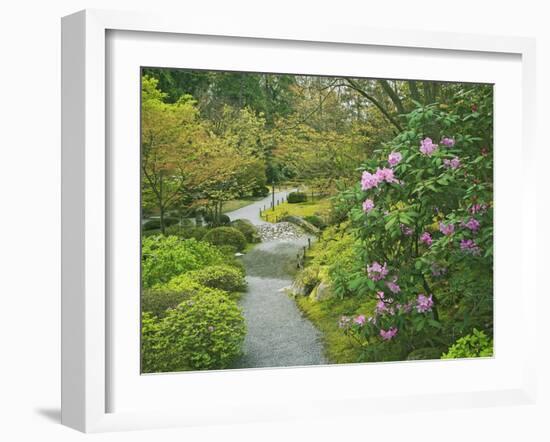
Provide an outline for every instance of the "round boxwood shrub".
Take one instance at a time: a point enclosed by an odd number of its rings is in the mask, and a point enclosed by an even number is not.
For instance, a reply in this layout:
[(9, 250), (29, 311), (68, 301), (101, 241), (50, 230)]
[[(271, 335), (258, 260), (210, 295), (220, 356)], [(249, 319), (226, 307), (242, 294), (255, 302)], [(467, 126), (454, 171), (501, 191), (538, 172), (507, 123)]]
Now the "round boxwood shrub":
[(307, 201), (307, 196), (305, 193), (299, 192), (292, 192), (288, 194), (287, 198), (287, 202), (290, 203), (299, 203)]
[[(143, 224), (143, 230), (151, 230), (160, 229), (160, 219), (155, 218), (147, 221)], [(174, 217), (165, 217), (164, 220), (164, 224), (165, 228), (171, 226), (175, 225), (179, 223), (179, 219)]]
[(256, 243), (261, 241), (260, 237), (255, 226), (249, 221), (244, 219), (238, 219), (231, 222), (231, 226), (237, 228), (246, 238), (247, 242), (252, 243)]
[(208, 225), (213, 226), (220, 226), (229, 225), (231, 220), (230, 220), (229, 216), (228, 216), (224, 214), (220, 214), (218, 219), (219, 220), (215, 221), (213, 215), (209, 212), (207, 212), (203, 214), (203, 219)]
[(326, 224), (322, 218), (316, 215), (308, 215), (310, 216), (305, 216), (304, 219), (319, 229), (323, 229), (326, 228)]
[(175, 309), (169, 310), (164, 318), (158, 320), (145, 312), (142, 318), (142, 371), (147, 373), (158, 372), (215, 369), (227, 368), (241, 352), (246, 330), (245, 320), (237, 303), (221, 292), (201, 292), (178, 305)]
[(160, 229), (160, 220), (158, 219), (152, 219), (145, 222), (142, 227), (143, 230), (146, 231), (158, 229)]
[(144, 288), (149, 288), (159, 284), (165, 283), (175, 276), (189, 271), (198, 269), (208, 265), (222, 264), (228, 259), (216, 247), (209, 243), (193, 239), (181, 240), (175, 236), (167, 236), (158, 235), (154, 236), (143, 237), (142, 242), (142, 283)]
[(255, 188), (252, 192), (252, 196), (257, 197), (265, 197), (270, 194), (270, 190), (268, 187), (264, 186), (262, 186)]
[(187, 273), (185, 276), (202, 285), (207, 287), (220, 289), (229, 292), (233, 292), (244, 291), (246, 288), (246, 282), (242, 273), (239, 269), (226, 265), (218, 265), (216, 266), (209, 266)]
[(229, 245), (234, 247), (236, 251), (243, 251), (247, 244), (245, 236), (241, 232), (241, 231), (234, 227), (217, 227), (209, 230), (203, 238), (203, 240), (217, 246)]
[(173, 309), (182, 302), (199, 293), (217, 291), (215, 289), (201, 285), (196, 278), (187, 277), (194, 272), (189, 272), (186, 274), (179, 275), (173, 278), (168, 282), (143, 291), (141, 298), (141, 308), (142, 312), (148, 312), (157, 317), (165, 317), (167, 309)]

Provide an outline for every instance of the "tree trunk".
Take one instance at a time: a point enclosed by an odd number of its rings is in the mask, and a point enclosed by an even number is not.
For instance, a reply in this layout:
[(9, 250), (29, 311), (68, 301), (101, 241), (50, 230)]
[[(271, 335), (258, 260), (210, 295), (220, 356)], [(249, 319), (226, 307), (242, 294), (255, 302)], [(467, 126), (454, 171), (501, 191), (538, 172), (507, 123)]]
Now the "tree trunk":
[(160, 229), (162, 234), (164, 235), (165, 233), (164, 214), (163, 193), (163, 176), (161, 172), (159, 180), (159, 198), (160, 220)]

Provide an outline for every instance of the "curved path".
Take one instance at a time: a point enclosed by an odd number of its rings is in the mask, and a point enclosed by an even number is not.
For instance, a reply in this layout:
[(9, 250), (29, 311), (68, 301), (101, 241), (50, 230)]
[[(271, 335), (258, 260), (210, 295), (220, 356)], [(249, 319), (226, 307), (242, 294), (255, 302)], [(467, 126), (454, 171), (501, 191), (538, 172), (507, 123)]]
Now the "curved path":
[[(246, 219), (250, 221), (255, 225), (268, 224), (260, 218), (259, 210), (265, 207), (268, 208), (270, 207), (272, 200), (272, 196), (270, 192), (269, 196), (236, 210), (229, 212), (225, 213), (231, 220), (240, 219)], [(286, 198), (289, 193), (297, 189), (290, 189), (282, 191), (275, 192), (275, 200)]]
[[(303, 316), (292, 299), (283, 290), (292, 283), (292, 275), (296, 269), (297, 255), (307, 243), (307, 235), (291, 239), (268, 240), (259, 244), (242, 257), (247, 273), (248, 290), (243, 296), (241, 303), (248, 328), (244, 348), (244, 355), (235, 363), (234, 368), (276, 367), (289, 366), (316, 365), (328, 363), (323, 354), (323, 347), (320, 333), (307, 318)], [(246, 210), (250, 205), (228, 214), (231, 219), (246, 218), (256, 224), (266, 224), (259, 217), (259, 208), (266, 204), (261, 200), (252, 205), (248, 218)]]

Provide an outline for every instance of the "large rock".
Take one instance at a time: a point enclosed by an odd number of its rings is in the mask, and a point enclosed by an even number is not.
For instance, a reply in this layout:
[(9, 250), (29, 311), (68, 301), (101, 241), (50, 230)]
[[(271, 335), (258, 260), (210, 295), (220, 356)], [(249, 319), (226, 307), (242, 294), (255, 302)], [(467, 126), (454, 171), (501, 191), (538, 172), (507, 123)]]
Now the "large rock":
[(294, 280), (292, 284), (287, 289), (289, 294), (295, 296), (306, 296), (307, 294), (305, 285), (301, 282), (297, 280)]
[(330, 299), (334, 297), (334, 295), (329, 284), (322, 281), (313, 289), (310, 295), (310, 299), (314, 301), (324, 301)]
[(315, 226), (302, 218), (298, 217), (299, 216), (288, 215), (281, 219), (284, 221), (292, 223), (299, 226), (300, 227), (306, 231), (315, 235), (320, 235), (321, 231)]

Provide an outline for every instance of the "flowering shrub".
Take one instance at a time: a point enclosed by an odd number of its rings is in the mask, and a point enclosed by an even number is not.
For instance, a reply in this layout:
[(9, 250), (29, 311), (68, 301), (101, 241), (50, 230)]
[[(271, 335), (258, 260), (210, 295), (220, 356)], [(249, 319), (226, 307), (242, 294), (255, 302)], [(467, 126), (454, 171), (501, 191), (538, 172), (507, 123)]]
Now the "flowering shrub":
[[(400, 360), (416, 348), (433, 347), (446, 348), (453, 339), (476, 326), (492, 334), (492, 275), (493, 263), (492, 240), (493, 225), (492, 204), (492, 89), (480, 87), (458, 95), (455, 104), (444, 108), (436, 105), (421, 106), (406, 116), (407, 128), (377, 153), (377, 157), (365, 164), (358, 185), (340, 195), (340, 203), (348, 208), (353, 227), (363, 249), (351, 272), (354, 276), (349, 285), (352, 294), (372, 299), (376, 303), (372, 312), (364, 312), (367, 320), (341, 319), (340, 325), (346, 334), (369, 345), (371, 352), (382, 350)], [(379, 352), (374, 356), (364, 356), (384, 359)], [(388, 351), (389, 346), (394, 346), (395, 352)]]
[(209, 290), (200, 292), (179, 304), (175, 309), (168, 310), (165, 317), (159, 319), (146, 312), (142, 314), (142, 372), (148, 373), (159, 372), (227, 368), (240, 353), (246, 332), (244, 317), (238, 305), (220, 290)]

